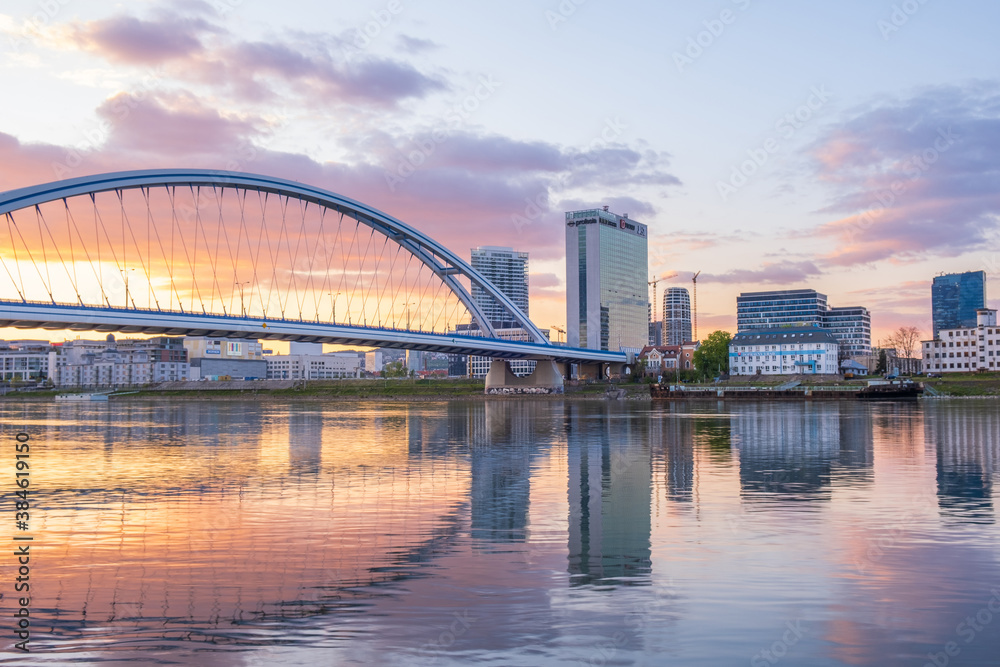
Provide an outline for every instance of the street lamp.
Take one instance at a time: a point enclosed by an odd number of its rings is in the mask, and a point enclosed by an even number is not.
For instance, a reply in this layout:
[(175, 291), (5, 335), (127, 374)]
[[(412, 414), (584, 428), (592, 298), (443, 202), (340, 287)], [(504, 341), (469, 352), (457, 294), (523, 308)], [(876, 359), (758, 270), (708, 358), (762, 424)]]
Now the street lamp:
[(125, 289), (125, 308), (127, 308), (130, 300), (129, 285), (129, 272), (136, 270), (133, 268), (124, 268), (119, 270), (121, 271), (123, 277)]
[(240, 291), (241, 305), (241, 312), (243, 317), (246, 317), (247, 315), (245, 307), (244, 294), (244, 285), (249, 285), (251, 281), (236, 282), (235, 285)]
[(410, 330), (410, 305), (416, 305), (416, 302), (410, 302), (405, 304), (406, 310), (406, 330)]
[(336, 293), (328, 293), (329, 296), (331, 296), (331, 301), (332, 311), (331, 322), (335, 324), (336, 322), (336, 298), (343, 292), (338, 292)]

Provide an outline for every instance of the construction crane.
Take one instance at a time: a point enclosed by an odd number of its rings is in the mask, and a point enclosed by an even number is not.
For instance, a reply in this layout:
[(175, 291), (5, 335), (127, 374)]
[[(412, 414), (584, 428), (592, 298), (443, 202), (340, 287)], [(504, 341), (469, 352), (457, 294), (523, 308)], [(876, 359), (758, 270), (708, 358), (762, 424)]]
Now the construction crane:
[(657, 284), (663, 278), (655, 278), (647, 282), (647, 284), (653, 286), (653, 298), (652, 317), (652, 321), (655, 322), (657, 321)]
[[(562, 335), (565, 335), (566, 331), (562, 328), (556, 325), (550, 325), (550, 328)], [(562, 336), (558, 336), (560, 337), (557, 337), (557, 342), (563, 342), (560, 340)]]
[(697, 278), (700, 274), (700, 269), (698, 272), (694, 273), (692, 278), (693, 286), (693, 337), (694, 341), (698, 341), (697, 320)]

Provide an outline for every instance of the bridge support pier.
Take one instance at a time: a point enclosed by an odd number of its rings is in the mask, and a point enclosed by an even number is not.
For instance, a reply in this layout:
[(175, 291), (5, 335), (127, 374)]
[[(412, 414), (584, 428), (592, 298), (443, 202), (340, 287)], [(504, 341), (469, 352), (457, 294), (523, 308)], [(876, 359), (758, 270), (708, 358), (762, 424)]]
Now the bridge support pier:
[(494, 359), (485, 380), (485, 394), (490, 395), (547, 394), (561, 394), (564, 390), (563, 376), (554, 360), (549, 359), (537, 361), (536, 367), (532, 374), (526, 377), (518, 377), (514, 375), (510, 368), (508, 360)]

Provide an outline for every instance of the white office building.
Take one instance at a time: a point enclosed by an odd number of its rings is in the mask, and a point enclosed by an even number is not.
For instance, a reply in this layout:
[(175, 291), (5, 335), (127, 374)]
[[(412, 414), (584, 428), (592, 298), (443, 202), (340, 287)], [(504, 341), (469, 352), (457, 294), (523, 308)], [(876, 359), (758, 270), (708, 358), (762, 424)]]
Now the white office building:
[(729, 348), (729, 374), (736, 375), (835, 374), (839, 372), (838, 362), (839, 342), (833, 334), (818, 327), (761, 329), (739, 333), (731, 340)]
[(692, 315), (690, 295), (686, 288), (676, 287), (670, 287), (663, 295), (663, 326), (662, 345), (678, 346), (692, 339)]
[(359, 354), (352, 352), (319, 354), (315, 355), (270, 355), (266, 357), (267, 379), (301, 380), (339, 379), (360, 377), (361, 364)]
[(977, 310), (977, 326), (941, 329), (934, 340), (922, 341), (923, 369), (929, 373), (946, 373), (1000, 370), (1000, 329), (997, 325), (997, 310), (984, 308)]

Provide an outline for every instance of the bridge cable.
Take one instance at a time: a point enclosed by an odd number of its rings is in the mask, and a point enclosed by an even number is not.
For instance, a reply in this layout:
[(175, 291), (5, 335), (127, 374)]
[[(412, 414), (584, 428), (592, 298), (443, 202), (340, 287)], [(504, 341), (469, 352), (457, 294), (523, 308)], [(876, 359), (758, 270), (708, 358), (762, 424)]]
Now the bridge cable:
[[(301, 299), (298, 299), (299, 319), (305, 321), (303, 310), (306, 298), (311, 291), (315, 298), (315, 290), (312, 284), (312, 272), (317, 244), (315, 244), (313, 251), (308, 258), (308, 266), (306, 269), (306, 278)], [(302, 224), (300, 228), (300, 232), (296, 247), (296, 257), (298, 256), (305, 230), (306, 222), (306, 217), (308, 212), (309, 202), (300, 198), (298, 199)], [(315, 312), (318, 314), (318, 305)], [(308, 241), (306, 244), (308, 250)], [(312, 291), (309, 287), (313, 287)]]
[[(147, 295), (156, 305), (156, 310), (162, 310), (158, 301), (158, 297), (152, 286), (150, 268), (146, 264), (146, 260), (150, 260), (151, 236), (148, 232), (150, 223), (147, 218), (147, 252), (144, 256), (136, 238), (132, 225), (124, 205), (123, 189), (117, 187), (115, 191), (119, 199), (122, 218), (123, 264), (123, 271), (127, 271), (125, 247), (125, 228), (127, 227), (137, 253), (137, 257), (147, 281), (148, 286)], [(133, 308), (137, 309), (133, 294), (131, 298)]]
[[(392, 257), (386, 279), (383, 285), (382, 290), (378, 297), (380, 304), (384, 302), (386, 290), (390, 287), (395, 270), (395, 265), (402, 247), (396, 243), (396, 248), (395, 253)], [(392, 310), (390, 305), (390, 312), (388, 313), (388, 317), (392, 317)]]
[[(65, 197), (63, 199), (66, 224), (70, 250), (70, 265), (72, 269), (74, 287), (78, 286), (78, 276), (76, 267), (74, 247), (69, 209)], [(84, 305), (78, 289), (75, 289), (80, 306)]]
[[(87, 246), (81, 234), (77, 223), (71, 209), (69, 208), (67, 199), (63, 197), (63, 201), (68, 218), (68, 228), (70, 220), (72, 223), (72, 227), (75, 231), (81, 243), (82, 248), (89, 265), (93, 271), (103, 295), (103, 288), (100, 276), (95, 268)], [(74, 276), (76, 276), (75, 267), (75, 261), (72, 257), (72, 231), (67, 229), (70, 236), (71, 250), (71, 260), (74, 265)]]
[[(266, 318), (267, 307), (271, 304), (276, 277), (273, 271), (273, 257), (271, 253), (270, 239), (267, 233), (266, 222), (266, 209), (270, 193), (263, 193), (263, 199), (261, 196), (261, 192), (258, 188), (258, 202), (261, 213), (261, 225), (257, 241), (257, 249), (252, 260), (253, 262), (253, 269), (254, 285), (251, 286), (251, 291), (256, 285), (258, 295), (263, 313)], [(266, 237), (267, 241), (268, 256), (272, 258), (272, 274), (271, 283), (268, 287), (268, 293), (266, 304), (263, 298), (263, 293), (258, 284), (259, 279), (258, 268), (261, 246)], [(250, 242), (249, 233), (248, 235), (248, 248)]]
[[(355, 221), (355, 230), (347, 254), (344, 259), (341, 283), (338, 287), (338, 291), (341, 291), (341, 287), (345, 287), (346, 285), (348, 263), (352, 257), (354, 247), (357, 239), (360, 222), (356, 217), (352, 216)], [(345, 292), (347, 298), (348, 324), (352, 325), (352, 305), (354, 296), (353, 292)]]
[[(355, 290), (357, 290), (361, 284), (364, 268), (368, 258), (368, 252), (372, 244), (374, 232), (374, 227), (370, 227), (370, 235), (366, 245), (365, 251), (359, 263), (359, 269), (355, 283)], [(364, 326), (367, 326), (367, 300), (364, 292), (361, 292), (362, 304), (362, 313)]]
[[(187, 248), (184, 234), (180, 227), (180, 221), (177, 216), (176, 209), (176, 186), (172, 186), (166, 190), (171, 203), (172, 215), (172, 221), (177, 223), (178, 234), (186, 260), (191, 269), (193, 291), (190, 295), (190, 303), (189, 308), (190, 312), (194, 312), (194, 300), (196, 294), (204, 312), (204, 303), (197, 280), (196, 271), (196, 263), (193, 259)], [(195, 229), (194, 239), (195, 245), (195, 255), (197, 250), (197, 234)], [(173, 259), (173, 226), (172, 229), (172, 239), (171, 244), (172, 250), (171, 254)]]
[[(323, 227), (326, 213), (329, 209), (322, 206), (321, 229), (320, 239), (322, 239), (325, 268), (325, 274), (323, 284), (320, 293), (320, 300), (329, 287), (331, 260), (331, 253), (327, 245), (326, 238), (326, 234)], [(335, 324), (335, 311), (336, 297), (331, 291), (330, 294), (333, 305), (331, 316), (332, 323)], [(334, 241), (334, 248), (338, 248), (338, 242), (340, 231), (340, 226), (338, 223), (338, 229)], [(341, 223), (343, 218), (343, 212), (339, 212)], [(317, 304), (317, 314), (320, 308)]]
[[(298, 284), (299, 280), (297, 267), (300, 249), (302, 248), (302, 240), (304, 235), (306, 222), (306, 215), (308, 203), (297, 197), (297, 201), (299, 206), (300, 221), (300, 227), (292, 262), (290, 269), (291, 273), (293, 288), (295, 295), (295, 300), (298, 305), (299, 313), (299, 320), (304, 320), (303, 311), (303, 301), (306, 295), (304, 285), (302, 299), (299, 298)], [(306, 275), (308, 280), (309, 273), (308, 269)], [(289, 250), (290, 248), (290, 237), (289, 239)]]
[[(235, 271), (235, 262), (233, 258), (232, 247), (229, 238), (228, 231), (225, 227), (224, 223), (223, 206), (224, 188), (217, 188), (213, 183), (212, 190), (218, 204), (218, 210), (219, 210), (216, 239), (216, 251), (215, 256), (218, 256), (219, 242), (220, 235), (224, 234), (225, 236), (230, 261), (234, 271), (234, 283), (236, 278)], [(221, 287), (219, 284), (219, 292), (223, 313), (228, 315)], [(233, 300), (236, 296), (232, 287), (230, 289), (229, 313), (233, 310)], [(218, 285), (218, 271), (216, 271), (216, 282)]]
[[(9, 221), (9, 227), (11, 223), (14, 229), (16, 229), (30, 261), (44, 287), (49, 291), (51, 299), (51, 292), (45, 284), (45, 280), (41, 274), (40, 270), (37, 263), (34, 259), (33, 255), (23, 236), (20, 228), (13, 218), (12, 212), (7, 213)], [(21, 281), (22, 289), (24, 289), (23, 280), (20, 269), (20, 264), (16, 259), (16, 247), (13, 242), (12, 237), (12, 246), (15, 251), (15, 261), (18, 267), (18, 271)], [(52, 302), (55, 303), (53, 298)]]
[[(384, 240), (383, 245), (379, 252), (369, 286), (368, 292), (369, 296), (375, 285), (376, 278), (380, 277), (379, 269), (382, 261), (388, 240), (388, 236), (383, 236)], [(381, 319), (380, 302), (378, 298), (378, 291), (376, 288), (375, 292), (376, 296), (375, 305), (375, 319), (372, 321), (377, 321), (380, 328), (381, 326)]]
[(17, 270), (21, 287), (18, 287), (18, 282), (14, 280), (5, 260), (3, 258), (3, 254), (0, 254), (0, 260), (3, 264), (5, 269), (21, 299), (25, 304), (27, 301), (23, 292), (23, 278), (20, 269), (20, 263), (17, 258), (17, 252), (13, 240), (13, 234), (11, 229), (12, 219), (11, 213), (8, 212), (5, 217), (8, 219), (8, 228), (11, 240), (11, 246), (14, 256), (14, 263)]
[[(216, 286), (211, 289), (211, 298), (209, 306), (210, 310), (214, 311), (215, 289), (218, 288), (218, 277), (216, 268), (217, 262), (217, 253), (211, 251), (204, 227), (204, 223), (201, 216), (201, 185), (196, 188), (190, 183), (189, 186), (195, 206), (195, 222), (196, 226), (195, 235), (200, 230), (205, 243), (205, 247), (212, 269), (213, 280)], [(203, 313), (207, 314), (204, 302), (202, 298), (202, 305)], [(221, 298), (221, 289), (220, 291), (220, 300)]]
[[(100, 257), (100, 251), (101, 245), (98, 230), (98, 222), (110, 248), (115, 264), (116, 269), (122, 272), (121, 264), (117, 256), (114, 245), (111, 240), (102, 216), (96, 203), (96, 198), (95, 193), (89, 193), (93, 207), (95, 219), (95, 235), (97, 239), (98, 264), (101, 269), (101, 277), (100, 281), (102, 293), (105, 297), (108, 307), (112, 307), (104, 289), (103, 280), (103, 269)], [(129, 306), (126, 301), (125, 307)]]
[(41, 247), (42, 255), (48, 281), (46, 288), (53, 304), (56, 304), (51, 287), (51, 278), (50, 269), (45, 248), (44, 237), (42, 233), (42, 223), (43, 219), (40, 210), (39, 205), (35, 204), (34, 208), (36, 213), (36, 222), (38, 227), (39, 239)]
[[(146, 206), (147, 218), (147, 230), (151, 227), (156, 237), (164, 262), (167, 267), (171, 290), (169, 294), (169, 310), (173, 310), (173, 299), (176, 294), (180, 311), (184, 312), (179, 293), (176, 288), (173, 272), (173, 222), (171, 225), (171, 255), (169, 260), (164, 246), (158, 230), (158, 225), (154, 224), (151, 203), (151, 187), (143, 187), (139, 189), (142, 192)], [(149, 255), (148, 260), (152, 268), (152, 257)]]

